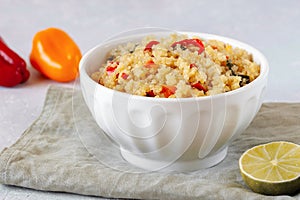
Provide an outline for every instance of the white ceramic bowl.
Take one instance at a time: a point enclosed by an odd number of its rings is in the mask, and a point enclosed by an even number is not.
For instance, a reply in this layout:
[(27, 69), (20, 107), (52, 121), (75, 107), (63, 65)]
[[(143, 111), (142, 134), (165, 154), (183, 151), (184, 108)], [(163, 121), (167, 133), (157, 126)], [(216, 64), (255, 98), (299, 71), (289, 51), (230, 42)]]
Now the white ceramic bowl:
[[(123, 158), (134, 165), (147, 170), (184, 171), (190, 171), (210, 167), (217, 164), (225, 158), (229, 143), (245, 130), (261, 107), (263, 95), (266, 87), (269, 68), (266, 58), (256, 49), (244, 43), (231, 39), (215, 35), (190, 32), (178, 32), (193, 36), (198, 36), (204, 39), (216, 39), (244, 49), (253, 55), (253, 59), (261, 66), (260, 75), (253, 82), (239, 89), (218, 95), (194, 98), (179, 98), (175, 99), (143, 97), (120, 92), (102, 86), (91, 79), (90, 75), (98, 69), (105, 60), (107, 52), (119, 44), (138, 41), (151, 33), (130, 35), (125, 37), (114, 39), (99, 45), (87, 52), (83, 57), (80, 63), (80, 82), (84, 99), (96, 122), (107, 135), (119, 145)], [(160, 36), (167, 36), (169, 32), (155, 32), (154, 34)]]

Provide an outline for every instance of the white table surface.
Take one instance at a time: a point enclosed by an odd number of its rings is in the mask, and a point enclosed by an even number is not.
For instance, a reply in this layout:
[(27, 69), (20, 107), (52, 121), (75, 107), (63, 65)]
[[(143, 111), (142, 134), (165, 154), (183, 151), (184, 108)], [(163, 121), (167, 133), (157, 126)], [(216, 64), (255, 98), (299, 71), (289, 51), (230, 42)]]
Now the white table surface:
[[(0, 150), (13, 144), (27, 127), (39, 116), (44, 102), (46, 92), (49, 85), (54, 84), (73, 87), (75, 82), (62, 84), (51, 81), (44, 78), (30, 66), (28, 58), (31, 50), (31, 44), (34, 34), (40, 30), (50, 27), (57, 27), (66, 31), (76, 42), (83, 53), (99, 43), (115, 34), (123, 31), (146, 26), (161, 27), (177, 30), (212, 33), (234, 38), (250, 44), (260, 50), (268, 59), (270, 66), (269, 82), (264, 102), (300, 102), (300, 1), (294, 0), (285, 1), (263, 0), (254, 0), (250, 1), (244, 0), (221, 1), (215, 0), (186, 0), (182, 1), (176, 0), (128, 0), (124, 1), (120, 0), (91, 0), (87, 1), (75, 0), (47, 0), (43, 1), (35, 0), (0, 0), (0, 34), (9, 45), (13, 49), (27, 61), (31, 76), (28, 82), (13, 88), (0, 87)], [(0, 199), (51, 199), (93, 199), (95, 198), (76, 195), (44, 192), (0, 185)]]

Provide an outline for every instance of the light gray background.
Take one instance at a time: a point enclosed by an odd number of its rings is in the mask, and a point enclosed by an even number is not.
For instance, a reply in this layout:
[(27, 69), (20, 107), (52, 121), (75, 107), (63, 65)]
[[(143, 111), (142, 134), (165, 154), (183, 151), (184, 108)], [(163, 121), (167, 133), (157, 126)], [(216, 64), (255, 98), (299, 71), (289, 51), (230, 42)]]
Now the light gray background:
[[(260, 50), (268, 59), (270, 66), (270, 73), (265, 102), (300, 102), (300, 1), (294, 0), (285, 1), (273, 0), (226, 0), (186, 0), (182, 1), (176, 0), (90, 0), (86, 1), (78, 0), (48, 0), (44, 1), (38, 0), (0, 0), (0, 34), (7, 43), (28, 62), (31, 49), (32, 38), (36, 32), (49, 27), (57, 27), (66, 31), (76, 42), (83, 53), (115, 34), (128, 30), (147, 26), (160, 27), (183, 31), (203, 32), (222, 35), (246, 42)], [(40, 76), (29, 64), (31, 75), (30, 79), (27, 83), (14, 88), (6, 88), (0, 87), (0, 152), (3, 148), (12, 145), (22, 133), (37, 117), (41, 111), (47, 89), (50, 84), (54, 84), (73, 87), (75, 83), (62, 84), (47, 80)], [(51, 199), (88, 199), (92, 197), (43, 192), (0, 185), (0, 199)]]

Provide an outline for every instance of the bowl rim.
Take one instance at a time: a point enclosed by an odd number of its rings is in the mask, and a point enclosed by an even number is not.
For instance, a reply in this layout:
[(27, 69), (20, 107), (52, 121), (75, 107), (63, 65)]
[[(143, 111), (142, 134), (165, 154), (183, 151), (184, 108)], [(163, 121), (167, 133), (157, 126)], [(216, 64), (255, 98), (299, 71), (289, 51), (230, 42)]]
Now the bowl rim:
[[(170, 98), (158, 98), (136, 95), (112, 89), (104, 86), (96, 82), (88, 75), (85, 63), (86, 63), (90, 56), (92, 56), (94, 52), (100, 48), (102, 48), (106, 45), (119, 40), (123, 40), (130, 37), (131, 38), (137, 37), (138, 35), (140, 36), (143, 34), (131, 35), (124, 37), (111, 40), (105, 40), (104, 42), (100, 43), (86, 52), (82, 57), (79, 64), (79, 68), (80, 82), (82, 77), (91, 84), (95, 86), (96, 88), (100, 88), (108, 92), (115, 92), (119, 95), (124, 97), (131, 98), (140, 99), (146, 101), (151, 101), (160, 102), (172, 102), (177, 101), (184, 102), (209, 100), (213, 99), (222, 98), (234, 95), (238, 93), (241, 93), (258, 84), (262, 81), (266, 79), (269, 73), (269, 66), (268, 62), (266, 58), (259, 50), (248, 44), (231, 38), (209, 33), (195, 32), (178, 31), (174, 31), (175, 33), (182, 34), (186, 34), (189, 36), (193, 35), (205, 39), (203, 40), (211, 39), (215, 39), (229, 44), (235, 47), (238, 47), (245, 50), (249, 53), (253, 55), (259, 61), (260, 69), (260, 73), (258, 77), (250, 83), (244, 86), (234, 90), (223, 93), (213, 95), (197, 97), (192, 97)], [(151, 32), (144, 34), (144, 36), (151, 35), (155, 35), (156, 32)]]

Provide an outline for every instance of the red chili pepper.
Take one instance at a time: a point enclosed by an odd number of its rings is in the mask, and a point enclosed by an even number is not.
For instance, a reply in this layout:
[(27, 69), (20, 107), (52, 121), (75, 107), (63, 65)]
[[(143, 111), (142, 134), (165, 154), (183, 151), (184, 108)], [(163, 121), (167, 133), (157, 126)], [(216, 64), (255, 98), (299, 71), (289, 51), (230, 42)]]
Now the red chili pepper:
[(4, 40), (0, 37), (0, 85), (3, 86), (8, 87), (12, 87), (25, 82), (27, 81), (30, 75), (30, 74), (26, 67), (26, 62), (16, 53), (5, 44)]
[(204, 50), (205, 48), (201, 40), (196, 38), (192, 39), (185, 39), (174, 43), (170, 46), (174, 48), (175, 47), (178, 45), (182, 46), (183, 47), (188, 48), (189, 46), (193, 46), (198, 48), (198, 54), (201, 54)]
[(191, 85), (193, 87), (198, 89), (199, 90), (204, 90), (202, 91), (207, 92), (207, 89), (199, 82), (196, 83)]
[(163, 85), (162, 88), (161, 92), (163, 93), (166, 98), (170, 97), (169, 96), (174, 94), (177, 88), (175, 86)]
[(148, 51), (152, 52), (152, 47), (155, 45), (159, 44), (159, 42), (154, 40), (152, 41), (150, 41), (145, 47), (144, 51)]

